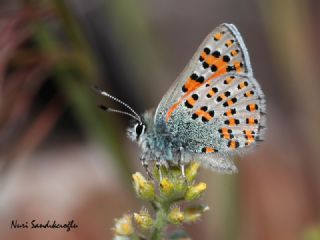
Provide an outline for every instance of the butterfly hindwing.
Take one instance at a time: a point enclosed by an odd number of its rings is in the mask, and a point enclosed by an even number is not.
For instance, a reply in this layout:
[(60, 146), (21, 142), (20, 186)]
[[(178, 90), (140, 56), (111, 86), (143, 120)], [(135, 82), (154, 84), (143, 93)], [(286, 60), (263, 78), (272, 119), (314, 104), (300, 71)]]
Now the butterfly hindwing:
[(248, 53), (241, 37), (235, 26), (231, 24), (222, 24), (207, 36), (187, 66), (163, 98), (158, 107), (155, 116), (155, 125), (165, 125), (170, 132), (185, 144), (185, 148), (191, 152), (198, 153), (229, 152), (248, 146), (261, 139), (262, 133), (261, 129), (264, 128), (264, 97), (259, 85), (253, 77)]
[(248, 146), (262, 139), (262, 134), (261, 129), (264, 125), (264, 115), (265, 109), (263, 95), (255, 79), (249, 77), (245, 75), (233, 74), (227, 74), (211, 81), (195, 90), (177, 109), (172, 115), (167, 124), (167, 128), (179, 139), (186, 144), (187, 150), (200, 153), (229, 152)]

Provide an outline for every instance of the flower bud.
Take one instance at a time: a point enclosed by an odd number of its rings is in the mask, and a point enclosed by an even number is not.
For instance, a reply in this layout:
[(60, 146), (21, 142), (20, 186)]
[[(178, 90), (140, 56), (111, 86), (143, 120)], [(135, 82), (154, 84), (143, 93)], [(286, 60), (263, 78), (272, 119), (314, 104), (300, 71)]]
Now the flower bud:
[(122, 218), (118, 219), (117, 218), (115, 222), (115, 226), (114, 230), (116, 235), (125, 236), (129, 236), (133, 234), (134, 232), (134, 228), (133, 228), (131, 216), (127, 214), (125, 214)]
[(194, 181), (197, 175), (200, 164), (201, 163), (195, 162), (191, 162), (187, 168), (186, 169), (186, 174), (185, 172), (186, 178), (189, 183)]
[(184, 218), (185, 216), (184, 222), (187, 223), (195, 222), (199, 220), (203, 213), (209, 210), (209, 208), (208, 206), (198, 205), (199, 206), (194, 206), (186, 208), (184, 212)]
[(155, 191), (154, 186), (151, 182), (146, 180), (142, 174), (138, 172), (136, 172), (136, 173), (132, 175), (134, 181), (133, 182), (134, 188), (137, 194), (141, 199), (149, 201), (154, 199), (155, 197)]
[(188, 188), (188, 185), (184, 178), (181, 177), (181, 174), (180, 177), (173, 180), (175, 196), (176, 199), (180, 199), (183, 198)]
[(150, 229), (153, 225), (153, 220), (150, 215), (146, 209), (142, 209), (139, 213), (134, 213), (134, 218), (136, 222), (141, 229), (146, 230)]
[(168, 216), (168, 221), (173, 224), (178, 224), (182, 223), (184, 219), (184, 215), (181, 211), (179, 207), (173, 207), (169, 213)]
[(169, 197), (173, 194), (174, 190), (174, 186), (172, 182), (166, 177), (164, 178), (160, 181), (160, 189), (161, 193), (167, 197)]
[(206, 188), (206, 184), (202, 182), (201, 182), (196, 185), (189, 187), (189, 188), (186, 193), (185, 196), (185, 200), (191, 201), (192, 200), (198, 199), (205, 190)]

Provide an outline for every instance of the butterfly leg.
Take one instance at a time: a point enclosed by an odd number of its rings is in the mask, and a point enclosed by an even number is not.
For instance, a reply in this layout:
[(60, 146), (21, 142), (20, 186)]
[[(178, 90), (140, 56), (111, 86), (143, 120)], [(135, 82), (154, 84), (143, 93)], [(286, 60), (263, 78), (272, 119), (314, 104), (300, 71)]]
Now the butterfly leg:
[(184, 157), (184, 148), (182, 147), (180, 147), (180, 158), (178, 163), (181, 168), (182, 177), (185, 178), (185, 172)]
[(153, 179), (153, 178), (149, 170), (148, 165), (148, 164), (145, 157), (143, 156), (141, 156), (140, 159), (142, 166), (144, 167), (147, 174), (149, 178), (149, 179)]

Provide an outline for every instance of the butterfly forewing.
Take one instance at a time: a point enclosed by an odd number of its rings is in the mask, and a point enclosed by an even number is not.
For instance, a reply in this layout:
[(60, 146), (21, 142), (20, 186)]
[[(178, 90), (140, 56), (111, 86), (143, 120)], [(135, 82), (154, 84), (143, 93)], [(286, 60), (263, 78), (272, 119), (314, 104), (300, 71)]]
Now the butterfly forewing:
[(264, 97), (259, 85), (253, 77), (248, 53), (241, 37), (235, 26), (231, 24), (222, 24), (207, 36), (187, 66), (167, 93), (160, 103), (155, 115), (155, 125), (165, 125), (170, 132), (184, 142), (187, 150), (194, 152), (210, 153), (215, 152), (226, 152), (245, 147), (261, 139), (261, 130), (264, 126), (264, 119), (263, 114), (265, 110)]
[(166, 94), (160, 103), (156, 112), (155, 119), (155, 123), (167, 122), (171, 115), (176, 109), (178, 105), (196, 89), (207, 82), (218, 77), (228, 73), (244, 73), (250, 75), (252, 75), (251, 67), (248, 55), (242, 39), (235, 26), (231, 24), (222, 24), (211, 32), (205, 39), (196, 52), (186, 67)]

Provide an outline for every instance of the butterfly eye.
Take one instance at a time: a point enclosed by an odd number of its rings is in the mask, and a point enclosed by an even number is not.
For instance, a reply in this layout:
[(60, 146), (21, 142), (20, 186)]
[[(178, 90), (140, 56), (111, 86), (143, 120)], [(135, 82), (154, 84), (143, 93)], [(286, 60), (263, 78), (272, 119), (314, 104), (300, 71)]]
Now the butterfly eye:
[(143, 134), (145, 129), (145, 125), (140, 123), (141, 124), (136, 124), (135, 129), (137, 137), (138, 139), (139, 137), (139, 136)]

